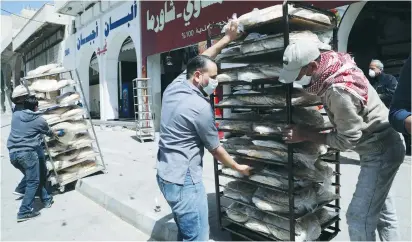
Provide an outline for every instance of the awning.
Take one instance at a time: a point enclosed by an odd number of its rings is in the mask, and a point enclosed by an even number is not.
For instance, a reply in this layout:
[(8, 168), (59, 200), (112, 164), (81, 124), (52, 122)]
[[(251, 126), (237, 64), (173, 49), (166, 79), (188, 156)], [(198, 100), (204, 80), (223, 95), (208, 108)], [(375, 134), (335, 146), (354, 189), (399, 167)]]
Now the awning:
[(122, 46), (121, 51), (122, 52), (135, 49), (135, 47), (133, 41), (131, 41), (126, 43)]

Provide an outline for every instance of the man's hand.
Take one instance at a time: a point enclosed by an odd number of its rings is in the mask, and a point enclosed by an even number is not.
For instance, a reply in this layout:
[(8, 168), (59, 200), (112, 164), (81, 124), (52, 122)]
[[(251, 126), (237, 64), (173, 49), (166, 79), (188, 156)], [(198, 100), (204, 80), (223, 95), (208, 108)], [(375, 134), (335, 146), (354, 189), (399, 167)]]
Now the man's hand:
[(225, 36), (201, 54), (203, 55), (211, 57), (213, 59), (220, 53), (222, 49), (226, 47), (231, 41), (235, 40), (240, 36), (237, 32), (238, 24), (238, 20), (236, 19), (231, 19), (233, 20), (229, 20), (228, 24), (224, 27), (226, 27)]
[(65, 133), (63, 129), (59, 129), (61, 130), (57, 130), (53, 133), (58, 137), (62, 137)]
[(225, 27), (226, 27), (225, 35), (226, 35), (229, 41), (230, 42), (236, 40), (239, 36), (240, 34), (236, 31), (238, 30), (239, 22), (237, 19), (231, 19)]
[(412, 116), (410, 116), (406, 118), (405, 121), (405, 127), (409, 135), (411, 134), (411, 127), (412, 121), (411, 123), (412, 119)]
[(282, 133), (284, 142), (287, 143), (297, 143), (305, 141), (308, 139), (308, 133), (301, 128), (295, 125), (288, 125), (287, 127), (283, 129)]
[(234, 169), (239, 172), (243, 174), (244, 175), (249, 176), (250, 174), (250, 172), (253, 168), (247, 165), (244, 165), (239, 164), (235, 165)]

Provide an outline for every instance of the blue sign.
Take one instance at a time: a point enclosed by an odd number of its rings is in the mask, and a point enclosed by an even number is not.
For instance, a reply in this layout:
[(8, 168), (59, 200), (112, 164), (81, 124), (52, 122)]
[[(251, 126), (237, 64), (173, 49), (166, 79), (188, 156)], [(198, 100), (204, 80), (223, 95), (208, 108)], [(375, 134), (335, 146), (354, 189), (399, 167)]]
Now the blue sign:
[(122, 24), (128, 23), (128, 27), (130, 27), (130, 23), (129, 22), (133, 20), (133, 19), (137, 17), (137, 8), (136, 1), (134, 1), (134, 3), (130, 8), (130, 13), (129, 13), (125, 16), (113, 22), (112, 21), (111, 17), (109, 17), (109, 22), (105, 22), (105, 28), (104, 33), (107, 38), (110, 32), (110, 31), (118, 27), (124, 25)]
[(68, 56), (70, 53), (70, 49), (69, 48), (65, 50), (65, 56)]
[(98, 24), (96, 20), (96, 29), (91, 32), (85, 39), (82, 38), (82, 34), (81, 33), (79, 39), (78, 37), (77, 46), (77, 50), (80, 50), (81, 46), (87, 43), (90, 43), (91, 46), (92, 42), (91, 42), (92, 40), (94, 44), (94, 40), (97, 36), (98, 38)]

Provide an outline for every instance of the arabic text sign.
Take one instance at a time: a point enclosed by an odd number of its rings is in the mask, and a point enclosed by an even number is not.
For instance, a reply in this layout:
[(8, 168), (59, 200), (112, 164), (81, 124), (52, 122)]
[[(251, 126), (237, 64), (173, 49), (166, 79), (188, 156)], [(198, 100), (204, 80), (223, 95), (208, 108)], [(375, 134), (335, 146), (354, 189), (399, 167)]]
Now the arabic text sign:
[(104, 23), (105, 27), (104, 31), (105, 37), (109, 37), (108, 36), (111, 30), (115, 29), (127, 23), (127, 26), (130, 27), (130, 21), (131, 21), (137, 17), (137, 4), (135, 0), (131, 5), (130, 8), (130, 12), (127, 12), (125, 16), (113, 21), (111, 17)]
[[(255, 8), (261, 9), (278, 4), (282, 4), (282, 1), (233, 1), (213, 0), (205, 1), (201, 0), (175, 1), (154, 1), (142, 0), (141, 3), (142, 51), (142, 57), (145, 58), (150, 55), (163, 52), (197, 43), (206, 39), (206, 27), (211, 23), (216, 23), (226, 21), (235, 13), (239, 16), (251, 11)], [(316, 6), (321, 8), (328, 9), (347, 4), (347, 1), (308, 1), (308, 4), (312, 3)]]
[(98, 22), (96, 20), (95, 29), (92, 29), (92, 30), (89, 35), (85, 36), (85, 38), (83, 38), (83, 34), (81, 33), (77, 39), (77, 50), (80, 50), (82, 45), (89, 43), (91, 45), (98, 36), (99, 30), (98, 26)]
[(142, 53), (143, 58), (153, 54), (158, 53), (204, 41), (207, 38), (206, 29), (209, 24), (228, 20), (234, 13), (243, 14), (252, 10), (256, 7), (261, 8), (267, 7), (273, 5), (273, 2), (260, 1), (251, 3), (252, 2), (241, 1), (237, 2), (220, 0), (216, 1), (195, 1), (141, 1)]

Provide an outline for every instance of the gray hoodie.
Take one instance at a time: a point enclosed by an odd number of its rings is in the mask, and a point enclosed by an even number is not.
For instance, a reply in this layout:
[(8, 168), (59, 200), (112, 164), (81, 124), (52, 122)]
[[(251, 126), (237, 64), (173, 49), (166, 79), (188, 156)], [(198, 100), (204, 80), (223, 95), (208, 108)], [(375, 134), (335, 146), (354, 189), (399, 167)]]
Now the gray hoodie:
[(18, 151), (29, 150), (34, 150), (40, 147), (44, 135), (53, 136), (53, 131), (49, 127), (47, 123), (44, 118), (40, 116), (40, 113), (31, 111), (26, 109), (27, 110), (20, 110), (13, 113), (11, 125), (11, 131), (7, 143), (7, 147), (10, 153)]

